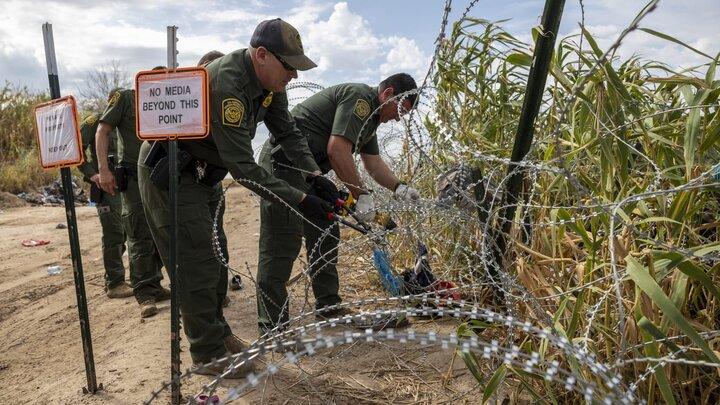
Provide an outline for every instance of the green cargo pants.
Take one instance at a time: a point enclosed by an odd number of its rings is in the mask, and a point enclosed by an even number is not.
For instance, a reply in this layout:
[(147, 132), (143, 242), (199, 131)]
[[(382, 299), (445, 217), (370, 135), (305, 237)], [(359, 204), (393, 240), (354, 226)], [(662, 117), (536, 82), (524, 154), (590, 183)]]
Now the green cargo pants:
[(103, 262), (105, 270), (105, 285), (107, 289), (113, 288), (125, 280), (125, 270), (122, 258), (126, 248), (125, 244), (126, 238), (122, 223), (122, 208), (121, 197), (117, 194), (114, 196), (107, 193), (102, 193), (101, 201), (97, 203), (96, 207), (102, 230), (102, 240)]
[[(225, 354), (224, 338), (233, 334), (223, 315), (222, 303), (227, 292), (227, 268), (221, 266), (213, 252), (212, 237), (213, 217), (222, 192), (222, 186), (210, 187), (197, 182), (192, 174), (183, 172), (180, 176), (177, 200), (178, 221), (177, 226), (177, 280), (172, 280), (172, 288), (177, 288), (183, 327), (189, 343), (191, 357), (195, 363), (205, 363)], [(150, 179), (150, 169), (140, 162), (138, 169), (138, 174), (143, 201), (152, 233), (164, 262), (167, 263), (169, 252), (169, 200), (168, 191), (157, 187)], [(150, 149), (149, 143), (144, 142), (141, 148), (139, 161), (143, 162)], [(227, 258), (227, 244), (222, 248)], [(221, 241), (225, 240), (224, 232), (221, 232)]]
[(161, 290), (160, 282), (163, 277), (161, 272), (162, 264), (146, 219), (137, 179), (133, 176), (129, 176), (127, 189), (121, 193), (122, 203), (122, 219), (123, 227), (127, 236), (127, 247), (129, 255), (130, 280), (136, 299), (139, 303), (155, 297)]
[[(330, 231), (328, 235), (305, 221), (283, 204), (262, 199), (261, 204), (261, 222), (259, 242), (259, 257), (257, 279), (257, 291), (258, 321), (260, 329), (268, 329), (289, 319), (289, 305), (286, 284), (290, 277), (293, 265), (300, 251), (303, 234), (305, 238), (316, 309), (340, 303), (338, 274), (336, 267), (338, 255), (337, 248), (340, 234), (337, 223), (327, 220), (313, 220), (314, 224), (321, 229)], [(307, 191), (309, 187), (300, 171), (273, 164), (270, 154), (271, 145), (266, 142), (260, 155), (259, 163), (264, 169), (298, 189)], [(321, 245), (316, 246), (319, 240)]]

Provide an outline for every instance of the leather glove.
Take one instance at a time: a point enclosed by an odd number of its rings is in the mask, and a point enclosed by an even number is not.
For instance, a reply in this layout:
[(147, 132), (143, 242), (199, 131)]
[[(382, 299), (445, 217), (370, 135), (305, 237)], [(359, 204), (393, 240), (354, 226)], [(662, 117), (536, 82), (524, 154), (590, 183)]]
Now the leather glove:
[(335, 201), (340, 198), (340, 194), (335, 184), (331, 181), (323, 176), (320, 175), (316, 176), (310, 176), (307, 180), (312, 186), (312, 190), (315, 195), (326, 201), (327, 201), (333, 205), (337, 202)]
[(420, 195), (418, 191), (414, 188), (400, 183), (394, 192), (394, 196), (399, 199), (408, 201), (420, 199)]
[(327, 220), (328, 218), (327, 214), (333, 212), (333, 206), (317, 196), (310, 194), (306, 194), (305, 198), (299, 203), (299, 208), (303, 215), (309, 219), (322, 220)]
[(360, 221), (367, 222), (372, 221), (375, 217), (376, 213), (374, 201), (372, 195), (368, 194), (363, 194), (358, 197), (357, 202), (355, 206), (355, 213), (357, 217)]

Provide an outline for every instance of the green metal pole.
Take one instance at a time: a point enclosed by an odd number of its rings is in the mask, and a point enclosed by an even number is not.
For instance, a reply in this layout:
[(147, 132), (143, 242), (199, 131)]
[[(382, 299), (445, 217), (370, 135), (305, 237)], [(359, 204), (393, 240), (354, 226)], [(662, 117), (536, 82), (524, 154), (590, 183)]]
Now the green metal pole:
[[(182, 396), (180, 377), (181, 373), (180, 360), (180, 319), (178, 297), (179, 284), (177, 274), (177, 208), (178, 178), (177, 165), (178, 145), (176, 139), (170, 139), (168, 143), (169, 177), (170, 232), (169, 245), (168, 270), (171, 280), (171, 405), (180, 405)], [(177, 26), (167, 26), (167, 68), (174, 71), (177, 67)]]
[[(504, 196), (505, 206), (500, 216), (501, 220), (500, 227), (501, 231), (496, 234), (494, 256), (498, 268), (503, 268), (503, 258), (507, 243), (506, 238), (512, 227), (512, 220), (515, 215), (516, 206), (525, 176), (525, 172), (517, 163), (522, 161), (530, 149), (533, 139), (535, 121), (539, 111), (561, 19), (563, 11), (565, 0), (546, 0), (540, 28), (541, 32), (535, 47), (532, 64), (530, 70), (522, 109), (508, 171), (509, 178)], [(493, 277), (497, 275), (496, 269), (491, 267), (490, 272)]]
[[(61, 178), (69, 241), (71, 252), (74, 279), (79, 317), (87, 383), (87, 387), (83, 387), (83, 392), (96, 393), (98, 388), (102, 389), (102, 384), (98, 387), (96, 376), (88, 311), (80, 247), (74, 202), (74, 198), (70, 168), (64, 166), (61, 170)], [(42, 27), (47, 65), (50, 93), (52, 99), (61, 98), (57, 65), (55, 55), (52, 25), (45, 22)]]

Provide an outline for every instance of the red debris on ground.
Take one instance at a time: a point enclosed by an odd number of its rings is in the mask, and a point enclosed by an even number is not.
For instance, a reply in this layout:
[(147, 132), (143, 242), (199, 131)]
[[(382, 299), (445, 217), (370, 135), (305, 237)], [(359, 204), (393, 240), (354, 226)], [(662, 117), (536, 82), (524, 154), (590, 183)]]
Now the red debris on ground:
[(24, 240), (21, 242), (22, 246), (27, 247), (33, 247), (37, 246), (46, 245), (50, 243), (50, 240), (36, 239), (27, 239), (29, 240)]

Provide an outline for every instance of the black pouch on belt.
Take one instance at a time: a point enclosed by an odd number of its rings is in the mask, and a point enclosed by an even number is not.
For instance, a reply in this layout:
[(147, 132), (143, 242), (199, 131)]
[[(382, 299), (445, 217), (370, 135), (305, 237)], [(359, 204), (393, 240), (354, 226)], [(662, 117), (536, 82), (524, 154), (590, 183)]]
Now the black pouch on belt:
[(95, 182), (90, 182), (90, 201), (97, 204), (101, 202), (102, 198), (103, 190), (94, 183)]
[(107, 157), (108, 163), (108, 167), (110, 171), (114, 172), (114, 171), (116, 167), (116, 156), (113, 154), (109, 154)]
[[(166, 155), (158, 159), (153, 168), (150, 175), (151, 181), (158, 187), (165, 190), (169, 190), (169, 183), (170, 179), (169, 172), (169, 159), (166, 153)], [(177, 170), (178, 174), (183, 171), (188, 164), (193, 160), (193, 156), (187, 152), (179, 149), (177, 157)], [(157, 141), (156, 145), (152, 145), (154, 149), (158, 143)], [(146, 165), (148, 161), (146, 158)]]
[(169, 167), (167, 153), (165, 146), (161, 141), (153, 142), (150, 150), (143, 163), (151, 169), (150, 179), (155, 185), (162, 189), (169, 189)]
[(128, 177), (130, 174), (128, 168), (121, 165), (117, 165), (114, 172), (116, 184), (118, 191), (122, 192), (127, 190), (128, 184)]

